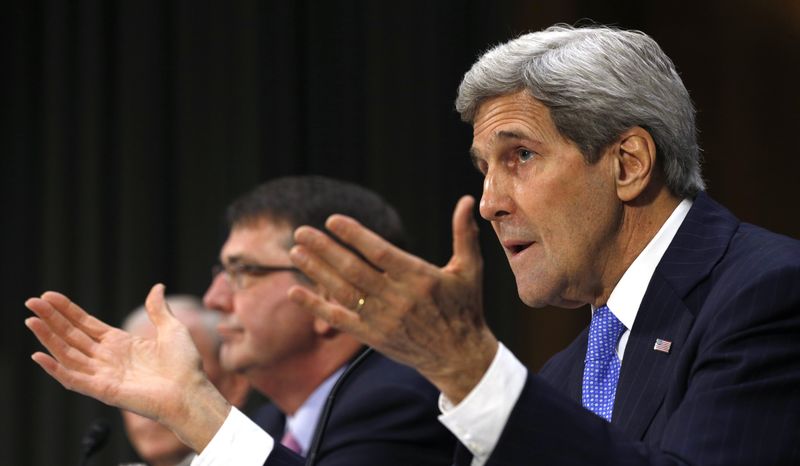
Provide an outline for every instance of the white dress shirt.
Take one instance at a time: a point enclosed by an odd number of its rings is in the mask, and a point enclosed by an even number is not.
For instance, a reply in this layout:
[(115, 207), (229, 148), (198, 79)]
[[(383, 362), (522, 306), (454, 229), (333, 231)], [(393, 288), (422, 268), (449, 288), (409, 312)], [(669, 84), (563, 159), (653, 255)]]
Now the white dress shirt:
[[(483, 466), (492, 452), (523, 389), (527, 376), (527, 369), (501, 343), (491, 365), (478, 384), (458, 405), (454, 406), (442, 395), (439, 403), (442, 413), (439, 419), (473, 455), (472, 466)], [(654, 271), (692, 206), (692, 200), (685, 199), (675, 209), (653, 238), (629, 267), (612, 291), (606, 304), (614, 315), (625, 325), (626, 329), (617, 345), (617, 353), (621, 361), (642, 300)]]
[[(191, 466), (262, 466), (273, 449), (276, 441), (256, 424), (233, 406), (231, 411), (221, 427), (203, 451), (192, 461)], [(286, 427), (293, 435), (302, 449), (303, 456), (307, 453), (318, 421), (326, 399), (333, 386), (346, 368), (342, 367), (320, 384), (293, 415), (287, 417)]]
[(232, 407), (230, 412), (223, 424), (203, 451), (192, 461), (191, 466), (227, 466), (231, 465), (244, 466), (259, 466), (263, 465), (274, 446), (275, 440), (236, 408)]
[(327, 398), (334, 385), (346, 368), (342, 367), (329, 377), (321, 384), (317, 388), (293, 415), (287, 417), (285, 430), (290, 431), (301, 447), (301, 455), (306, 456), (315, 432), (318, 421), (325, 404)]

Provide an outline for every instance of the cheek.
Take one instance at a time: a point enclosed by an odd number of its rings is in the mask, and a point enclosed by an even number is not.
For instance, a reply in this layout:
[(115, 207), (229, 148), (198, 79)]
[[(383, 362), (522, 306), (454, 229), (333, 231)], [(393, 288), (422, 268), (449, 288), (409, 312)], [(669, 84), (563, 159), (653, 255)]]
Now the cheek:
[(223, 375), (222, 369), (217, 361), (217, 359), (214, 355), (210, 354), (205, 354), (202, 356), (203, 364), (203, 370), (206, 374), (210, 382), (216, 386), (217, 386)]
[(308, 314), (301, 309), (297, 309), (284, 293), (277, 293), (271, 294), (265, 294), (261, 296), (253, 296), (246, 302), (241, 303), (243, 311), (239, 317), (239, 321), (245, 329), (246, 337), (251, 346), (263, 346), (265, 342), (273, 342), (291, 337), (298, 326), (298, 321), (304, 320)]
[(276, 296), (265, 293), (244, 293), (236, 297), (236, 318), (248, 334), (259, 334), (262, 330), (274, 317), (275, 309), (279, 304)]

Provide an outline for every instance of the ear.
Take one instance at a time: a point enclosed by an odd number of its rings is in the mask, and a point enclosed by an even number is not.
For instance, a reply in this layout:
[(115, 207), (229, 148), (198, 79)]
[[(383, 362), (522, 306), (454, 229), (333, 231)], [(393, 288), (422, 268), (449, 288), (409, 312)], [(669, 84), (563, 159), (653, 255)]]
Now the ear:
[[(313, 329), (316, 334), (322, 337), (330, 337), (335, 335), (340, 332), (332, 326), (326, 321), (317, 317), (313, 317)], [(325, 300), (336, 302), (322, 286), (317, 285), (312, 288)]]
[(315, 317), (313, 323), (314, 332), (323, 337), (329, 337), (334, 335), (339, 332), (326, 321), (319, 318)]
[(624, 202), (629, 202), (639, 197), (653, 180), (656, 168), (656, 145), (649, 132), (638, 126), (625, 131), (614, 146), (616, 160), (614, 166), (618, 198)]

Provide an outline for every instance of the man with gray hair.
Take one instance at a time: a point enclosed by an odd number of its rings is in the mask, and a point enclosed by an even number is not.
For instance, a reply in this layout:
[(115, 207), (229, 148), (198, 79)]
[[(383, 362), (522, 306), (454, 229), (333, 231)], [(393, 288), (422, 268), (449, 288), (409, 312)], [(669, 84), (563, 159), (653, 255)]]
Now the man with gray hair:
[[(484, 177), (480, 214), (492, 224), (510, 263), (522, 301), (533, 307), (549, 305), (570, 308), (591, 304), (592, 324), (537, 374), (530, 373), (491, 333), (483, 318), (481, 258), (471, 196), (460, 199), (453, 214), (454, 256), (441, 268), (401, 251), (348, 216), (333, 215), (324, 223), (327, 230), (358, 253), (348, 250), (315, 227), (296, 228), (290, 260), (323, 291), (294, 286), (287, 293), (294, 302), (394, 359), (415, 368), (441, 390), (442, 421), (463, 443), (455, 463), (462, 465), (561, 465), (800, 464), (800, 242), (741, 222), (703, 192), (692, 103), (673, 65), (654, 40), (641, 32), (599, 27), (577, 28), (558, 26), (520, 37), (486, 52), (464, 77), (456, 104), (464, 120), (473, 125), (472, 161)], [(201, 448), (217, 432), (227, 432), (229, 412), (201, 380), (176, 395), (180, 406), (206, 406), (182, 415), (126, 384), (126, 395), (107, 396), (108, 382), (84, 369), (104, 366), (94, 352), (74, 362), (65, 347), (89, 347), (98, 337), (90, 318), (54, 295), (26, 303), (38, 316), (25, 322), (54, 355), (34, 354), (35, 361), (67, 387), (153, 413)], [(152, 319), (167, 334), (172, 327), (157, 286), (150, 297)], [(179, 377), (197, 381), (196, 373), (182, 370)], [(62, 317), (78, 323), (64, 326)]]
[[(347, 217), (331, 217), (325, 227), (377, 266), (376, 270), (308, 227), (296, 230), (292, 261), (345, 306), (337, 306), (301, 289), (289, 292), (294, 300), (392, 358), (416, 368), (442, 391), (442, 421), (464, 444), (455, 461), (458, 465), (800, 464), (800, 243), (741, 222), (704, 193), (693, 106), (675, 67), (653, 39), (643, 33), (606, 28), (557, 26), (523, 36), (487, 51), (463, 78), (456, 103), (463, 120), (473, 125), (472, 162), (484, 176), (480, 215), (492, 224), (515, 275), (519, 296), (527, 305), (571, 308), (591, 304), (593, 322), (572, 344), (549, 361), (538, 375), (531, 374), (494, 336), (484, 323), (481, 298), (481, 262), (470, 197), (460, 200), (453, 217), (454, 255), (442, 269), (395, 249)], [(355, 300), (367, 303), (352, 311)]]

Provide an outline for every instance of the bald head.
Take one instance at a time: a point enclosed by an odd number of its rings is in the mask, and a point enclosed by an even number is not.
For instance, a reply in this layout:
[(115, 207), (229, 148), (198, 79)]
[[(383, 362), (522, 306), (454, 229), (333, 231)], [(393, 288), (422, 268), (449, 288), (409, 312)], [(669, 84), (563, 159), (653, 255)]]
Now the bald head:
[[(219, 339), (216, 328), (220, 320), (220, 314), (204, 307), (202, 301), (197, 297), (190, 295), (172, 295), (164, 298), (167, 304), (177, 319), (189, 329), (194, 339), (196, 332), (218, 343)], [(131, 312), (123, 321), (122, 328), (129, 332), (137, 334), (141, 331), (155, 331), (149, 319), (144, 304)]]

